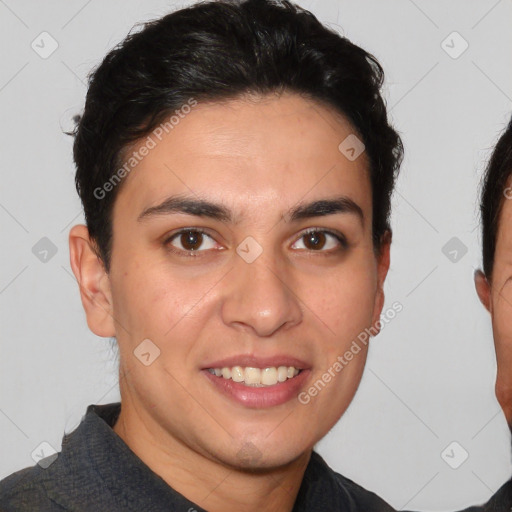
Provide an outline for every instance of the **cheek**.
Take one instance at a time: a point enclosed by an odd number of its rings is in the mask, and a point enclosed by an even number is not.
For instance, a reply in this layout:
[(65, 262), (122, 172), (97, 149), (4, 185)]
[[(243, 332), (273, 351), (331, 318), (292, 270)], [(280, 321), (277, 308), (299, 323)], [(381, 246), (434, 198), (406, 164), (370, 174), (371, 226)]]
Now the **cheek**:
[(316, 287), (311, 285), (303, 295), (308, 298), (307, 303), (313, 301), (315, 306), (311, 307), (318, 315), (333, 331), (338, 339), (351, 339), (359, 334), (359, 332), (371, 324), (376, 292), (374, 272), (370, 267), (363, 269), (348, 269), (332, 275), (322, 283), (316, 283)]
[(196, 280), (183, 271), (179, 271), (159, 262), (151, 264), (149, 258), (145, 260), (134, 258), (129, 268), (122, 269), (113, 279), (113, 290), (116, 316), (131, 326), (130, 331), (143, 332), (144, 335), (152, 335), (161, 337), (169, 334), (169, 329), (186, 317), (191, 317), (187, 320), (188, 324), (194, 316), (194, 311), (200, 309), (201, 300), (212, 286), (214, 279), (201, 278)]
[(494, 302), (494, 309), (492, 318), (493, 330), (493, 334), (495, 345), (498, 373), (497, 371), (497, 392), (501, 403), (507, 402), (512, 400), (511, 392), (512, 388), (512, 372), (509, 371), (512, 367), (512, 307), (510, 302), (502, 297), (498, 297)]
[(492, 319), (494, 339), (497, 345), (506, 344), (510, 344), (512, 341), (512, 298), (501, 296), (493, 299), (493, 312)]
[(512, 372), (509, 371), (512, 366), (512, 315), (511, 306), (502, 302), (495, 310), (493, 316), (493, 331), (498, 369), (499, 380), (502, 381), (504, 377), (508, 382), (512, 382)]

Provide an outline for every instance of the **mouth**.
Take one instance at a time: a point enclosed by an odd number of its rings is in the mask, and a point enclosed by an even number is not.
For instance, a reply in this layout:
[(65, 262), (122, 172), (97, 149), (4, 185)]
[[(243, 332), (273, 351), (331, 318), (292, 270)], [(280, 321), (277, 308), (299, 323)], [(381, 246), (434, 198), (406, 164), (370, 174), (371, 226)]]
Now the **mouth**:
[(266, 368), (236, 366), (230, 367), (209, 368), (207, 370), (210, 374), (222, 379), (228, 380), (248, 386), (253, 387), (266, 387), (281, 384), (299, 375), (304, 370), (293, 366), (265, 367)]
[(294, 399), (306, 385), (311, 374), (311, 367), (303, 361), (292, 357), (280, 356), (269, 358), (258, 358), (251, 356), (240, 355), (205, 365), (201, 372), (207, 379), (214, 390), (231, 401), (249, 408), (261, 409), (281, 405)]

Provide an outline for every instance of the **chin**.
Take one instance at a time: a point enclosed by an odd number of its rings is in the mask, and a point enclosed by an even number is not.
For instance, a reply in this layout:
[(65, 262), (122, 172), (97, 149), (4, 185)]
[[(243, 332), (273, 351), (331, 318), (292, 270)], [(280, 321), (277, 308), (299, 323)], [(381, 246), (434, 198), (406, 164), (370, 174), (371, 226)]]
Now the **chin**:
[(263, 472), (279, 468), (287, 465), (295, 461), (311, 449), (305, 442), (303, 447), (297, 441), (290, 438), (274, 440), (262, 438), (258, 439), (233, 442), (230, 447), (230, 452), (227, 458), (225, 452), (217, 454), (218, 459), (225, 465), (241, 470), (245, 470), (251, 472)]

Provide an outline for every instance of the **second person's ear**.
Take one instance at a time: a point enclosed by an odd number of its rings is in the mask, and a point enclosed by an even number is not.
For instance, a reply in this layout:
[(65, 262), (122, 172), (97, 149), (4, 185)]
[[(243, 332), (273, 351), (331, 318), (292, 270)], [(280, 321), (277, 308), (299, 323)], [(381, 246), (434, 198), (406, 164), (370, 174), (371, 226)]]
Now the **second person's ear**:
[(475, 287), (479, 298), (481, 302), (488, 311), (492, 313), (492, 305), (491, 300), (490, 285), (484, 273), (480, 270), (476, 270), (474, 275)]

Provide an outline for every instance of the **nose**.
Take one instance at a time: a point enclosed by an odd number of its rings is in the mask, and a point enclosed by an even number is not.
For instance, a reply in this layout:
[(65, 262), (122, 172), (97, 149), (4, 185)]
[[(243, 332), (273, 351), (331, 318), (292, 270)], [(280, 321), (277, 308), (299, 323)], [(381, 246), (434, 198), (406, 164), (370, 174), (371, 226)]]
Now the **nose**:
[(302, 322), (303, 311), (300, 304), (300, 299), (294, 286), (293, 273), (286, 269), (286, 263), (274, 257), (265, 257), (265, 252), (254, 261), (249, 264), (236, 254), (234, 267), (229, 276), (229, 284), (225, 289), (225, 295), (222, 306), (222, 316), (225, 324), (242, 330), (251, 331), (259, 337), (267, 337), (272, 335), (280, 329), (287, 329)]

